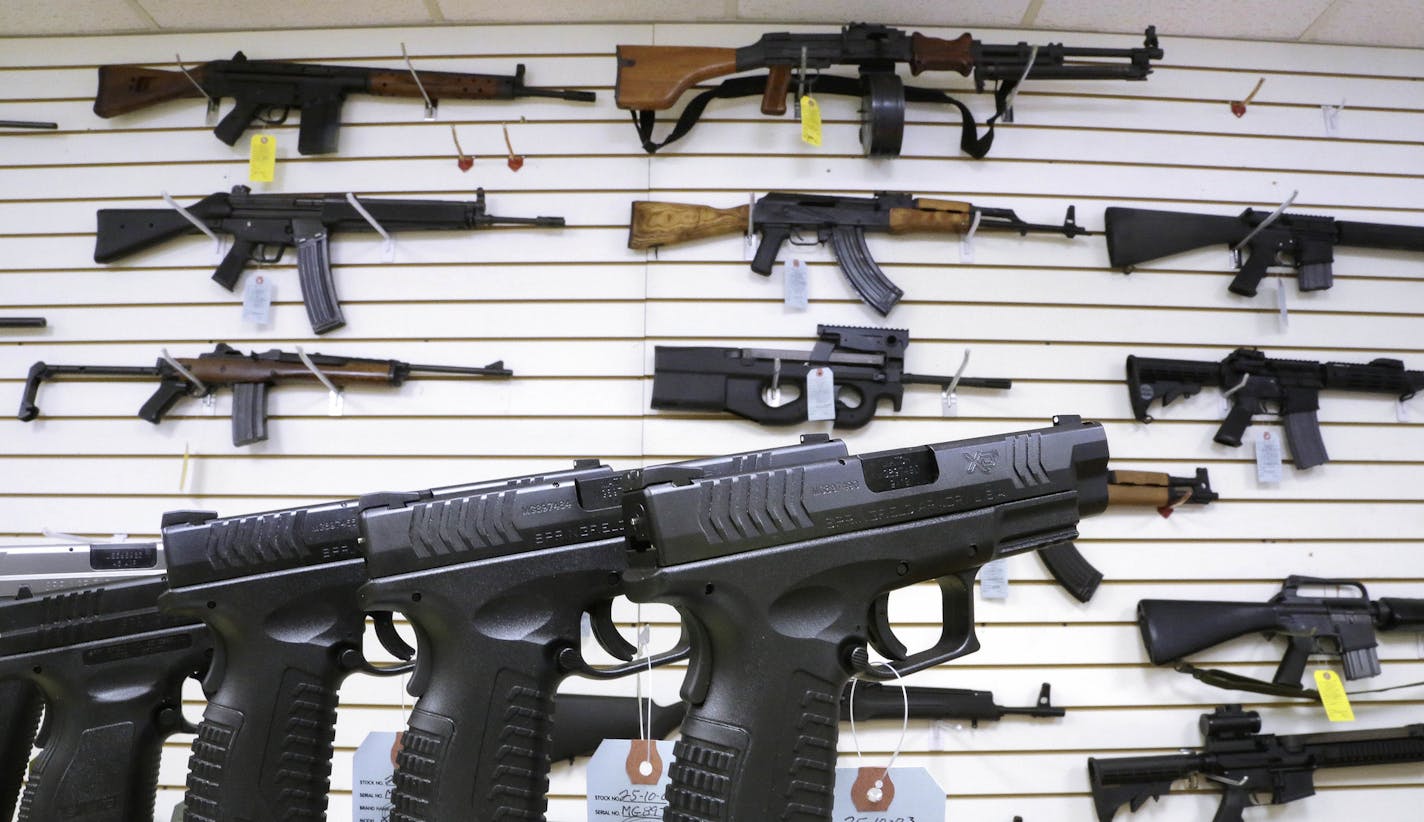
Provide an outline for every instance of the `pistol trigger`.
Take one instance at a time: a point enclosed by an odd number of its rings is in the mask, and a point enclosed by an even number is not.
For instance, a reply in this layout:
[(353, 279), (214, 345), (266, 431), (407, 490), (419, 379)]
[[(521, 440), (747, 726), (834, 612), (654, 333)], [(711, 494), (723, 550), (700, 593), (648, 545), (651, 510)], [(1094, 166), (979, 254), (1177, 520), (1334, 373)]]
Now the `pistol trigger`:
[(895, 635), (891, 626), (888, 613), (889, 593), (881, 595), (872, 603), (869, 616), (868, 635), (871, 646), (881, 655), (891, 660), (898, 661), (904, 660), (908, 654), (908, 649)]
[(591, 628), (596, 639), (606, 652), (615, 657), (626, 662), (632, 660), (639, 650), (624, 638), (617, 630), (612, 617), (612, 601), (608, 600), (597, 604), (589, 610)]
[(404, 661), (410, 661), (415, 655), (417, 650), (404, 641), (394, 627), (393, 612), (389, 611), (378, 611), (370, 613), (378, 640), (384, 649), (393, 656)]

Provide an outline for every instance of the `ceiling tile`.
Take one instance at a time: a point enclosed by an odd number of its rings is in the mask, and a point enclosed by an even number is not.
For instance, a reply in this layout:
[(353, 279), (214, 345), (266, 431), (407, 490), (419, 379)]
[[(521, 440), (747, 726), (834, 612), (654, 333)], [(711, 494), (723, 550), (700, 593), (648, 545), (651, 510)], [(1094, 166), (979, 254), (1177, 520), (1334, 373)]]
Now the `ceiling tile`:
[(196, 30), (299, 28), (415, 24), (433, 22), (423, 0), (258, 0), (246, 0), (239, 5), (227, 0), (138, 0), (139, 4), (165, 29)]
[[(1337, 0), (1310, 27), (1301, 39), (1313, 42), (1424, 48), (1424, 3), (1419, 0)], [(1424, 72), (1424, 58), (1420, 69)]]
[(514, 5), (497, 4), (484, 0), (437, 0), (446, 20), (454, 22), (503, 22), (526, 23), (549, 22), (640, 22), (729, 20), (723, 0), (712, 0), (694, 4), (682, 4), (665, 0), (584, 0), (570, 3), (565, 0), (522, 0)]
[(1187, 2), (1172, 0), (1044, 0), (1043, 7), (1033, 22), (1035, 26), (1054, 29), (1113, 32), (1141, 32), (1148, 25), (1156, 25), (1160, 36), (1200, 36), (1245, 39), (1290, 40), (1298, 38), (1316, 17), (1329, 6), (1331, 0), (1292, 0), (1288, 13), (1283, 13), (1281, 0), (1194, 0)]
[(738, 19), (753, 20), (797, 21), (825, 23), (834, 21), (855, 22), (861, 21), (905, 25), (940, 25), (970, 28), (975, 26), (1004, 27), (1018, 26), (1030, 4), (1029, 0), (957, 0), (951, 3), (940, 0), (898, 0), (868, 4), (861, 0), (737, 0)]
[(0, 31), (3, 35), (82, 34), (101, 32), (153, 31), (152, 25), (123, 0), (87, 1), (77, 8), (75, 3), (64, 3), (57, 0), (3, 0), (0, 4)]

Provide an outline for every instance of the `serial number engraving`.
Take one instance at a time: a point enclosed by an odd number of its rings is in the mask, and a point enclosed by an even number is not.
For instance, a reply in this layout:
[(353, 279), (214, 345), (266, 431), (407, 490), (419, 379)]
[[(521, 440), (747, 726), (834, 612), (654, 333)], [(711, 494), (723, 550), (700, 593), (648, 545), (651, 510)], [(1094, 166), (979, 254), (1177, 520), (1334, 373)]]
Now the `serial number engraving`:
[(86, 665), (94, 665), (179, 650), (190, 647), (192, 643), (192, 636), (185, 634), (177, 634), (168, 636), (139, 640), (91, 649), (84, 652), (83, 660)]
[(826, 483), (814, 487), (811, 492), (813, 496), (817, 496), (857, 490), (861, 488), (861, 483), (857, 480), (847, 480), (842, 482)]
[(572, 509), (574, 507), (572, 500), (567, 499), (544, 502), (524, 506), (520, 512), (525, 515), (536, 515)]

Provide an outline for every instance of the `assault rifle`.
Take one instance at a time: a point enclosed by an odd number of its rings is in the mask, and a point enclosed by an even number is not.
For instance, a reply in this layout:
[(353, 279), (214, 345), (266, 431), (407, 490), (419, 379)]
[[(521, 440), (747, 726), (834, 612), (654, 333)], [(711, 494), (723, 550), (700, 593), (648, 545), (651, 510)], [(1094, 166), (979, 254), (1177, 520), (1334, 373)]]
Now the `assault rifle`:
[[(639, 710), (648, 711), (650, 739), (662, 739), (680, 726), (687, 712), (686, 702), (662, 707), (648, 699), (641, 706), (636, 698), (562, 693), (555, 698), (558, 719), (550, 744), (550, 758), (554, 761), (592, 756), (603, 739), (636, 738), (640, 733)], [(1008, 715), (1020, 715), (1038, 718), (1057, 718), (1065, 715), (1065, 709), (1051, 705), (1049, 683), (1043, 683), (1035, 706), (1009, 707), (997, 705), (992, 692), (962, 689), (906, 686), (904, 695), (898, 686), (869, 682), (857, 684), (854, 693), (854, 714), (857, 721), (894, 719), (898, 721), (904, 716), (907, 699), (910, 719), (965, 720), (977, 729), (979, 721), (997, 721)], [(851, 715), (851, 688), (847, 685), (840, 699), (840, 721), (847, 721)]]
[[(1068, 47), (1056, 42), (1045, 46), (984, 44), (965, 33), (950, 41), (877, 24), (853, 23), (834, 34), (768, 33), (749, 46), (738, 48), (619, 45), (617, 51), (616, 105), (631, 112), (645, 151), (652, 153), (687, 134), (712, 99), (760, 96), (762, 114), (784, 115), (788, 93), (848, 95), (862, 100), (861, 144), (867, 156), (897, 156), (901, 149), (906, 102), (934, 102), (956, 106), (962, 117), (961, 149), (975, 158), (982, 158), (991, 147), (995, 122), (1006, 114), (1013, 93), (1024, 79), (1067, 80), (1144, 80), (1151, 71), (1151, 60), (1163, 58), (1154, 27), (1147, 27), (1142, 48), (1124, 49)], [(908, 64), (914, 76), (926, 71), (953, 71), (974, 78), (975, 91), (983, 92), (988, 82), (997, 83), (995, 114), (988, 119), (986, 136), (978, 138), (974, 117), (966, 105), (938, 89), (905, 86), (896, 72), (898, 64)], [(730, 79), (696, 97), (687, 107), (670, 135), (660, 143), (652, 140), (656, 111), (672, 108), (684, 92), (700, 81), (758, 69), (769, 69), (767, 75)], [(840, 65), (856, 65), (859, 78), (822, 75), (820, 70)], [(1124, 61), (1120, 63), (1091, 62), (1098, 59)]]
[(1336, 220), (1332, 217), (1281, 213), (1271, 220), (1272, 212), (1247, 209), (1238, 217), (1113, 207), (1105, 211), (1106, 235), (1111, 265), (1129, 272), (1141, 263), (1207, 246), (1224, 244), (1232, 248), (1238, 273), (1229, 286), (1231, 292), (1248, 297), (1255, 296), (1268, 267), (1279, 264), (1296, 269), (1298, 289), (1303, 292), (1330, 289), (1333, 284), (1334, 247), (1339, 246), (1424, 252), (1424, 226), (1408, 226)]
[[(1218, 601), (1140, 600), (1137, 617), (1143, 643), (1154, 665), (1177, 662), (1186, 656), (1248, 634), (1262, 632), (1268, 639), (1280, 635), (1288, 640), (1286, 651), (1271, 683), (1217, 670), (1203, 670), (1182, 662), (1177, 669), (1213, 686), (1273, 695), (1319, 699), (1319, 693), (1301, 685), (1306, 663), (1313, 653), (1340, 657), (1345, 679), (1354, 680), (1376, 676), (1381, 671), (1377, 648), (1376, 631), (1424, 631), (1424, 599), (1387, 598), (1371, 601), (1364, 585), (1356, 580), (1327, 579), (1292, 575), (1285, 580), (1281, 591), (1265, 603)], [(1353, 589), (1355, 596), (1312, 596), (1299, 592), (1302, 587), (1337, 586)]]
[(593, 92), (525, 87), (523, 64), (517, 65), (514, 76), (338, 66), (276, 61), (251, 61), (239, 50), (231, 60), (217, 60), (179, 71), (165, 71), (128, 65), (100, 66), (94, 113), (104, 119), (177, 99), (207, 97), (214, 107), (222, 97), (235, 97), (235, 106), (214, 128), (215, 136), (232, 146), (255, 119), (271, 126), (283, 123), (293, 107), (302, 111), (297, 148), (302, 155), (336, 152), (343, 105), (348, 94), (422, 98), (427, 97), (433, 106), (441, 99), (483, 100), (540, 97), (586, 102), (596, 100)]
[(897, 235), (914, 233), (965, 234), (977, 222), (977, 230), (1059, 234), (1069, 238), (1092, 233), (1076, 225), (1074, 207), (1068, 207), (1063, 225), (1035, 224), (1023, 221), (1011, 209), (985, 208), (964, 202), (915, 197), (905, 192), (880, 192), (869, 198), (782, 192), (771, 192), (758, 200), (748, 216), (748, 205), (720, 209), (701, 205), (639, 201), (633, 202), (628, 247), (636, 250), (718, 236), (742, 234), (754, 229), (762, 237), (750, 269), (768, 277), (785, 243), (806, 244), (812, 235), (817, 243), (830, 243), (844, 275), (861, 299), (882, 315), (887, 314), (904, 294), (877, 265), (864, 241), (867, 232)]
[(207, 397), (221, 387), (233, 388), (232, 432), (234, 445), (246, 445), (267, 440), (267, 389), (288, 382), (319, 383), (322, 375), (336, 385), (375, 384), (395, 386), (420, 373), (505, 377), (513, 375), (499, 360), (484, 367), (416, 365), (400, 361), (284, 352), (276, 349), (245, 354), (222, 342), (213, 351), (194, 358), (160, 358), (154, 366), (109, 366), (33, 364), (28, 374), (17, 419), (27, 422), (38, 417), (37, 395), (41, 382), (60, 376), (124, 376), (158, 378), (160, 387), (142, 406), (137, 416), (156, 425), (182, 397)]
[[(836, 390), (834, 426), (838, 428), (858, 428), (869, 422), (883, 400), (889, 400), (896, 411), (901, 409), (905, 384), (916, 384), (1009, 390), (1012, 380), (999, 378), (963, 378), (905, 373), (904, 360), (909, 338), (908, 330), (829, 325), (817, 325), (818, 340), (809, 352), (803, 351), (725, 347), (656, 346), (651, 407), (662, 409), (726, 411), (765, 425), (790, 425), (805, 422), (808, 416), (807, 375), (813, 371), (831, 368)], [(787, 401), (783, 403), (777, 391), (787, 385)]]
[[(216, 233), (233, 235), (233, 245), (212, 275), (215, 281), (231, 292), (249, 262), (276, 264), (289, 246), (296, 248), (298, 273), (303, 299), (314, 333), (321, 334), (345, 325), (331, 273), (328, 239), (331, 234), (346, 231), (375, 232), (373, 225), (344, 194), (252, 194), (247, 186), (237, 185), (229, 193), (217, 192), (186, 208), (186, 212)], [(564, 226), (563, 217), (516, 218), (487, 215), (483, 189), (478, 189), (476, 201), (415, 200), (363, 198), (359, 207), (389, 232), (432, 230), (473, 230), (495, 225)], [(202, 233), (186, 216), (172, 208), (155, 209), (99, 209), (94, 261), (109, 263), (185, 235)]]
[(1171, 791), (1172, 782), (1198, 774), (1207, 778), (1204, 784), (1219, 787), (1224, 796), (1212, 822), (1244, 822), (1243, 811), (1258, 804), (1257, 796), (1269, 796), (1265, 804), (1283, 804), (1314, 795), (1314, 772), (1318, 769), (1424, 762), (1424, 724), (1356, 731), (1286, 735), (1262, 734), (1259, 712), (1242, 710), (1240, 705), (1227, 705), (1201, 717), (1200, 726), (1205, 745), (1199, 752), (1155, 756), (1088, 758), (1088, 771), (1099, 822), (1111, 822), (1122, 803), (1135, 812), (1150, 799)]
[[(629, 555), (623, 590), (631, 601), (672, 604), (696, 639), (681, 694), (689, 706), (670, 773), (666, 818), (713, 818), (830, 820), (841, 691), (853, 675), (884, 682), (977, 651), (971, 596), (978, 567), (996, 558), (1034, 551), (1075, 539), (1079, 517), (1099, 513), (1107, 504), (1107, 443), (1101, 426), (1062, 415), (1051, 428), (913, 447), (713, 478), (649, 470), (623, 496)], [(933, 647), (911, 654), (894, 634), (884, 606), (892, 590), (936, 579), (943, 599), (944, 629)], [(869, 663), (867, 645), (889, 660), (892, 670)]]
[(1165, 407), (1178, 398), (1196, 395), (1203, 387), (1218, 387), (1230, 397), (1231, 407), (1213, 440), (1237, 448), (1254, 415), (1271, 412), (1283, 418), (1286, 439), (1297, 468), (1304, 470), (1329, 461), (1321, 436), (1318, 418), (1319, 392), (1325, 390), (1394, 395), (1405, 402), (1424, 386), (1424, 371), (1406, 371), (1401, 360), (1380, 357), (1366, 364), (1355, 364), (1267, 358), (1263, 351), (1239, 347), (1219, 363), (1128, 356), (1126, 362), (1128, 388), (1135, 419), (1146, 424), (1154, 421), (1148, 410), (1154, 399), (1160, 399)]

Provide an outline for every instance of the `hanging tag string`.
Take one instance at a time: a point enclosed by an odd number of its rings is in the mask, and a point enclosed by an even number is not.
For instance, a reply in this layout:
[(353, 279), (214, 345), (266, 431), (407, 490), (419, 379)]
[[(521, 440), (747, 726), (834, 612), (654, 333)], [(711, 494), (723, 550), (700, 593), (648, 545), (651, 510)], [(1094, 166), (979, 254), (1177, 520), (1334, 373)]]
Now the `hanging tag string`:
[[(908, 731), (909, 710), (908, 693), (900, 672), (888, 663), (880, 666), (894, 674), (902, 692), (903, 710), (901, 732), (891, 757), (882, 772), (882, 778), (876, 781), (868, 793), (868, 798), (873, 802), (878, 802), (882, 797), (883, 781), (901, 753)], [(863, 753), (858, 738), (855, 716), (855, 687), (859, 677), (852, 678), (850, 698), (850, 724), (853, 742), (856, 750), (858, 768), (863, 760)]]
[(203, 394), (209, 393), (207, 386), (175, 358), (171, 356), (167, 349), (163, 348), (160, 352), (161, 358), (171, 366), (181, 376), (192, 384), (197, 390)]

